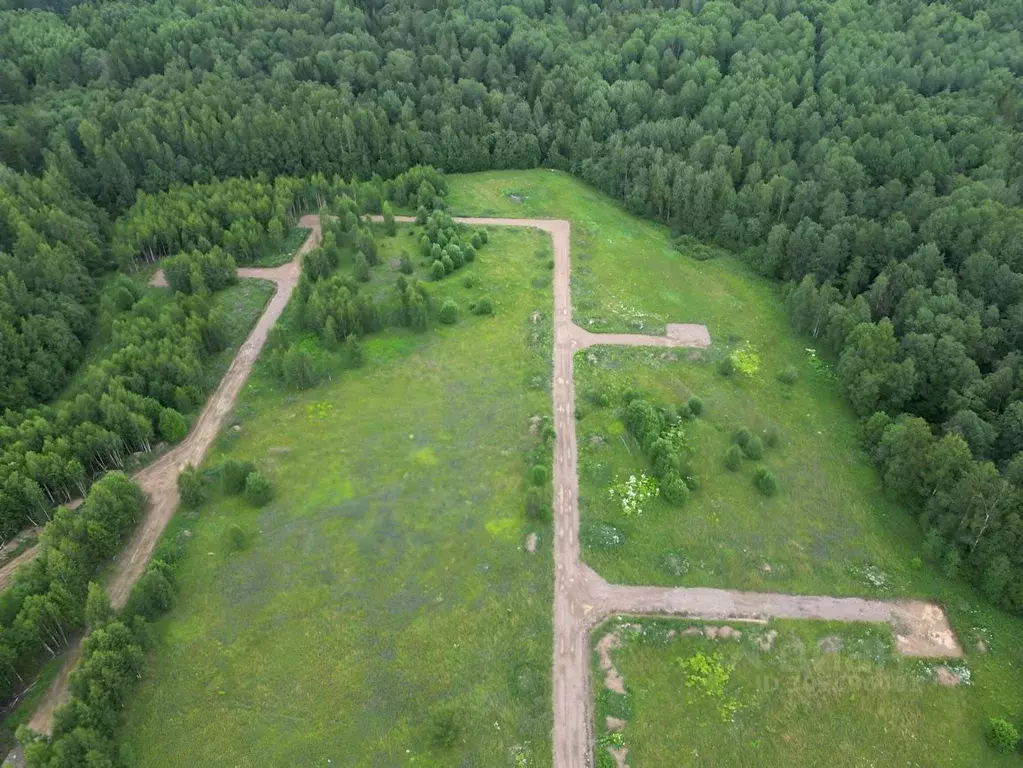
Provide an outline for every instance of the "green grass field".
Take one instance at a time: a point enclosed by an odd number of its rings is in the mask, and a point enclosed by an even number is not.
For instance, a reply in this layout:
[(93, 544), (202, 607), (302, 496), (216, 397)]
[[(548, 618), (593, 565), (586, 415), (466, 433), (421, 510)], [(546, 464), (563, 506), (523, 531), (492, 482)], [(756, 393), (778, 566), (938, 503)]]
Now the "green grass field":
[[(617, 626), (622, 644), (610, 657), (625, 681), (626, 697), (603, 689), (604, 675), (594, 652), (593, 679), (598, 695), (596, 708), (597, 766), (611, 768), (615, 763), (604, 747), (617, 741), (607, 732), (606, 715), (627, 720), (620, 733), (631, 766), (727, 766), (734, 768), (777, 766), (792, 768), (883, 766), (1017, 766), (1018, 756), (999, 757), (987, 747), (975, 716), (976, 692), (972, 686), (947, 687), (936, 684), (935, 664), (893, 656), (887, 626), (780, 621), (767, 625), (733, 623), (728, 626), (743, 633), (739, 639), (679, 635), (690, 626), (712, 626), (685, 622), (618, 620), (604, 625), (594, 633), (594, 643)], [(703, 686), (691, 660), (706, 661), (720, 676), (718, 686)], [(777, 633), (769, 650), (760, 646), (768, 632)]]
[[(530, 419), (550, 415), (550, 275), (533, 255), (542, 241), (537, 233), (495, 230), (475, 263), (430, 286), (437, 300), (454, 296), (464, 310), (458, 323), (418, 334), (392, 329), (364, 339), (364, 366), (338, 372), (330, 382), (299, 394), (285, 390), (259, 365), (232, 416), (207, 465), (230, 455), (254, 460), (275, 481), (276, 499), (260, 511), (235, 498), (217, 497), (195, 514), (179, 513), (167, 535), (190, 534), (176, 606), (157, 626), (149, 672), (127, 712), (123, 743), (127, 764), (142, 766), (508, 765), (549, 763), (552, 562), (549, 524), (526, 521), (527, 455), (548, 452)], [(468, 300), (485, 290), (496, 299), (495, 317), (469, 316)], [(248, 533), (248, 548), (230, 555), (226, 538), (233, 523)], [(383, 272), (400, 247), (400, 239), (380, 239)], [(529, 532), (540, 534), (535, 555), (524, 551)], [(462, 279), (471, 272), (482, 284), (467, 290)]]
[[(840, 398), (828, 366), (807, 352), (808, 342), (793, 335), (776, 285), (754, 275), (734, 257), (701, 247), (701, 260), (675, 249), (666, 228), (634, 218), (611, 200), (568, 175), (546, 171), (484, 173), (450, 178), (452, 213), (567, 218), (572, 221), (573, 297), (576, 322), (592, 330), (660, 333), (667, 322), (702, 322), (708, 325), (714, 347), (693, 360), (662, 350), (592, 349), (576, 357), (583, 557), (608, 580), (626, 583), (711, 586), (838, 595), (922, 596), (942, 602), (965, 648), (974, 685), (954, 695), (962, 711), (959, 737), (972, 746), (950, 765), (974, 765), (983, 723), (992, 715), (1022, 721), (1023, 622), (993, 608), (963, 582), (939, 575), (934, 565), (918, 561), (922, 537), (910, 514), (884, 496), (877, 475), (858, 446), (856, 420)], [(678, 406), (694, 393), (704, 401), (704, 415), (685, 424), (693, 452), (690, 465), (700, 484), (685, 508), (675, 510), (656, 498), (642, 515), (626, 518), (605, 494), (609, 483), (650, 466), (620, 422), (621, 394), (632, 387), (656, 404)], [(724, 469), (723, 458), (735, 430), (743, 425), (757, 432), (776, 427), (783, 439), (758, 462), (746, 460), (737, 474)], [(721, 377), (715, 364), (727, 352), (748, 341), (760, 356), (760, 371), (751, 379)], [(767, 499), (753, 488), (752, 471), (761, 464), (773, 469), (779, 481), (778, 495)], [(863, 730), (848, 749), (848, 765), (868, 765), (875, 735)], [(677, 710), (675, 719), (656, 718), (649, 733), (687, 732), (687, 722)], [(941, 706), (926, 708), (928, 728), (947, 734)], [(784, 758), (749, 763), (732, 762), (710, 755), (704, 765), (788, 765)], [(613, 547), (599, 525), (607, 522), (624, 534), (624, 543)], [(776, 375), (791, 365), (799, 375), (795, 385), (781, 384)], [(789, 728), (807, 728), (799, 713), (789, 711)], [(610, 404), (597, 408), (589, 394), (602, 390)], [(901, 717), (915, 717), (908, 699)], [(975, 649), (979, 638), (989, 647), (985, 654)], [(680, 764), (653, 760), (646, 765)]]

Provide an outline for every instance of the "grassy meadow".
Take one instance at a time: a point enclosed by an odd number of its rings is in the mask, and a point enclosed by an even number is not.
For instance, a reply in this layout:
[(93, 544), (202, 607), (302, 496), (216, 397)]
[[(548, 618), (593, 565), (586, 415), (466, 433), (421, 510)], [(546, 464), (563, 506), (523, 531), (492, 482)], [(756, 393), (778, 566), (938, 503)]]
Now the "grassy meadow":
[[(126, 763), (137, 766), (516, 765), (549, 763), (552, 570), (550, 525), (524, 516), (529, 465), (551, 453), (539, 427), (550, 412), (550, 273), (534, 253), (543, 245), (538, 233), (495, 229), (474, 263), (429, 286), (437, 303), (452, 296), (463, 309), (458, 323), (417, 333), (398, 328), (364, 338), (362, 367), (334, 368), (329, 381), (304, 392), (284, 390), (262, 362), (256, 369), (206, 466), (212, 468), (226, 455), (252, 460), (274, 480), (275, 499), (257, 510), (238, 497), (216, 496), (196, 513), (179, 512), (167, 535), (190, 539), (179, 572), (179, 598), (169, 614), (156, 624), (149, 671), (127, 712), (123, 744)], [(406, 232), (395, 238), (378, 237), (381, 261), (365, 291), (391, 284)], [(496, 300), (494, 317), (474, 317), (466, 311), (470, 298), (485, 292)], [(229, 533), (235, 524), (244, 530), (246, 546), (233, 552)], [(288, 309), (282, 319), (286, 335), (301, 336)], [(535, 554), (525, 551), (530, 532), (539, 536)], [(466, 289), (463, 278), (471, 273), (479, 284)]]

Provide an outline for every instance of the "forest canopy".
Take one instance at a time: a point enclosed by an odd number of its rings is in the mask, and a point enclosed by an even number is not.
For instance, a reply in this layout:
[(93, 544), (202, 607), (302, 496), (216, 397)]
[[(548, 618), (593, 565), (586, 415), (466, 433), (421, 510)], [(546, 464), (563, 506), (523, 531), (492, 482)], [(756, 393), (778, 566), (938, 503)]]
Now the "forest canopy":
[[(622, 201), (630, 210), (739, 253), (756, 271), (785, 282), (794, 325), (835, 359), (840, 384), (857, 413), (874, 425), (867, 442), (884, 472), (919, 436), (919, 484), (898, 490), (918, 506), (936, 557), (957, 559), (1001, 603), (1023, 609), (1023, 380), (1023, 213), (1019, 208), (1023, 170), (1023, 46), (1018, 2), (850, 0), (635, 2), (412, 2), (99, 2), (0, 0), (0, 137), (0, 386), (0, 407), (19, 408), (48, 401), (81, 362), (101, 274), (132, 259), (220, 249), (243, 264), (301, 208), (279, 178), (391, 178), (420, 163), (453, 172), (546, 166), (569, 171)], [(939, 471), (947, 448), (969, 469), (953, 483)], [(984, 499), (966, 521), (946, 509), (957, 499)], [(201, 195), (213, 183), (221, 197)]]

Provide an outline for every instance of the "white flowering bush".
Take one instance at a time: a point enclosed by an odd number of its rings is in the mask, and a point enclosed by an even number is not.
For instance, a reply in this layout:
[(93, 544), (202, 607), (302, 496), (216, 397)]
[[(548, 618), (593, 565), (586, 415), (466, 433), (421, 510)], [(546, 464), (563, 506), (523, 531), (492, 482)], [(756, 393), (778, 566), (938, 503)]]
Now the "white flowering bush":
[(638, 515), (642, 514), (644, 503), (657, 496), (659, 490), (655, 479), (642, 472), (638, 476), (634, 474), (630, 475), (628, 479), (624, 481), (617, 480), (608, 490), (609, 497), (620, 500), (622, 511), (626, 516)]

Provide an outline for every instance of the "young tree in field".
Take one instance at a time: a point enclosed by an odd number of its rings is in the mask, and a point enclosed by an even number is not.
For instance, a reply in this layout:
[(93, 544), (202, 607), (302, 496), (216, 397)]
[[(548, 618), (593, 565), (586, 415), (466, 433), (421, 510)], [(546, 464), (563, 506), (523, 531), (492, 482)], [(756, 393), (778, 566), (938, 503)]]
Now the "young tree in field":
[(392, 208), (389, 202), (383, 202), (383, 219), (385, 234), (392, 237), (396, 235), (397, 229)]
[(204, 503), (208, 495), (203, 480), (201, 472), (189, 463), (181, 472), (178, 477), (178, 488), (182, 505), (188, 509), (196, 509)]
[(245, 495), (250, 504), (258, 507), (265, 506), (273, 498), (273, 487), (271, 481), (258, 471), (253, 471), (247, 476), (245, 486)]

